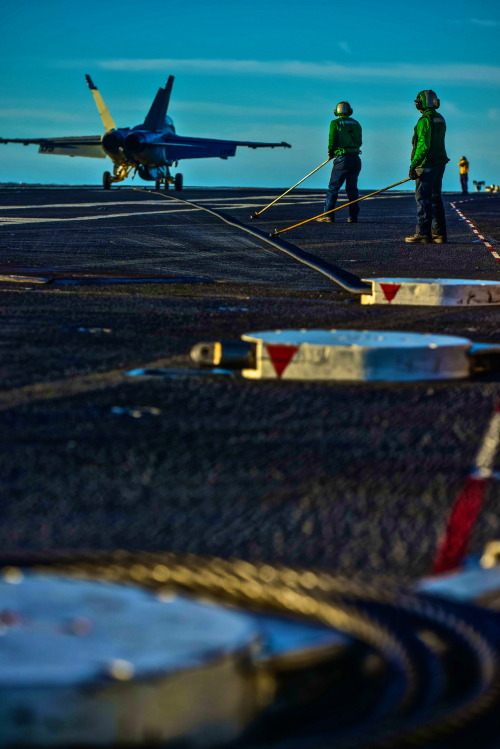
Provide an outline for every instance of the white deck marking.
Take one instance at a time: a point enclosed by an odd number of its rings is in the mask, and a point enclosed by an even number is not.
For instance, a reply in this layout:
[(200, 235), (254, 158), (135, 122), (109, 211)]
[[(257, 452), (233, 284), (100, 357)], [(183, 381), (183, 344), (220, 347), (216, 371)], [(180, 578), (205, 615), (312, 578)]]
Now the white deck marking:
[(45, 210), (51, 208), (55, 208), (59, 209), (66, 208), (76, 208), (83, 209), (95, 207), (122, 206), (121, 207), (136, 205), (158, 205), (158, 200), (149, 200), (145, 201), (124, 201), (102, 202), (80, 203), (61, 203), (37, 205), (13, 205), (15, 206), (0, 205), (0, 211), (19, 210)]
[[(26, 205), (0, 206), (0, 226), (9, 226), (48, 223), (63, 223), (79, 221), (96, 221), (134, 216), (150, 216), (159, 214), (192, 212), (199, 209), (184, 205), (172, 205), (156, 211), (125, 210), (119, 213), (110, 213), (104, 212), (97, 215), (81, 215), (69, 217), (25, 217), (6, 215), (11, 211), (30, 211), (37, 210), (46, 212), (55, 209), (89, 210), (93, 208), (99, 209), (119, 206), (125, 208), (133, 206), (158, 206), (158, 199), (163, 193), (154, 193), (154, 197), (146, 200), (122, 201), (99, 201), (84, 203), (59, 203), (38, 205), (34, 204)], [(246, 197), (243, 203), (241, 197), (236, 196), (224, 198), (201, 198), (198, 202), (207, 204), (214, 208), (239, 209), (253, 210), (260, 207), (260, 203), (247, 201), (267, 200), (269, 196), (255, 195)], [(286, 201), (281, 201), (280, 206), (316, 205), (324, 199), (325, 192), (319, 192), (306, 195), (289, 196)], [(406, 197), (404, 194), (388, 196), (392, 198)], [(339, 200), (339, 205), (345, 203), (347, 199), (343, 198)], [(366, 200), (373, 200), (377, 198), (373, 197)]]
[[(120, 218), (132, 216), (148, 216), (169, 213), (177, 213), (178, 210), (162, 210), (158, 211), (145, 211), (125, 212), (113, 214), (103, 214), (87, 216), (78, 216), (66, 218), (46, 218), (22, 217), (18, 218), (10, 217), (6, 219), (0, 218), (0, 226), (33, 224), (40, 223), (65, 223), (79, 221), (93, 221)], [(188, 209), (183, 209), (182, 212), (195, 211), (199, 209), (190, 208)]]
[[(497, 262), (500, 262), (500, 254), (496, 250), (492, 244), (481, 234), (473, 222), (472, 222), (457, 208), (455, 203), (450, 203), (450, 205), (457, 213), (471, 228), (474, 233), (478, 236), (480, 240), (488, 250)], [(458, 201), (458, 203), (473, 202), (473, 199), (465, 201)]]

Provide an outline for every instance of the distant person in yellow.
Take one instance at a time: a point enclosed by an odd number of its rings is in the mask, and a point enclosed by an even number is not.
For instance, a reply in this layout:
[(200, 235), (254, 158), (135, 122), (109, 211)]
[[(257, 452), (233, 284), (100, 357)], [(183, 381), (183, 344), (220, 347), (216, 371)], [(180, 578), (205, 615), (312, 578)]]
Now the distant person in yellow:
[(461, 184), (462, 194), (468, 194), (468, 179), (469, 163), (465, 156), (463, 155), (458, 163), (460, 170), (460, 180)]

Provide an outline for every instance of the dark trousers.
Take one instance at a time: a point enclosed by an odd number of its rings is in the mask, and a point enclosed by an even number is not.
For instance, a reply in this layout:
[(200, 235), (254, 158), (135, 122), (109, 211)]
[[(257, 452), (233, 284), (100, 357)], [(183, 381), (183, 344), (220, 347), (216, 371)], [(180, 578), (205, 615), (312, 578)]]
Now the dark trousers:
[[(340, 190), (345, 181), (348, 201), (356, 200), (359, 196), (357, 184), (358, 176), (361, 169), (361, 161), (358, 154), (351, 153), (347, 153), (334, 159), (324, 207), (324, 213), (335, 207), (339, 190)], [(359, 209), (358, 203), (349, 207), (349, 216), (354, 219), (358, 217)]]
[(460, 180), (462, 192), (463, 194), (467, 194), (468, 192), (468, 173), (463, 173), (465, 174), (460, 174)]
[(431, 236), (431, 234), (446, 236), (446, 224), (444, 208), (441, 192), (443, 175), (445, 170), (445, 165), (428, 168), (417, 168), (416, 171), (418, 176), (415, 186), (415, 195), (417, 206), (417, 220), (416, 233), (422, 235)]

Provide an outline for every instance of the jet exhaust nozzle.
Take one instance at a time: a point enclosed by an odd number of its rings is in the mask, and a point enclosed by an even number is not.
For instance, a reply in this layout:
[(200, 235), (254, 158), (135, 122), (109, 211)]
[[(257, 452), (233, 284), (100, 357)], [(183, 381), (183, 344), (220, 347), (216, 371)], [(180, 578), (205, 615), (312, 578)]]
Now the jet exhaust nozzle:
[(126, 137), (125, 142), (125, 148), (129, 151), (133, 153), (139, 153), (144, 150), (148, 143), (145, 137), (139, 133), (132, 132)]
[(108, 132), (103, 136), (102, 141), (102, 148), (109, 153), (115, 154), (119, 153), (124, 146), (125, 138), (122, 132), (118, 131), (114, 131)]

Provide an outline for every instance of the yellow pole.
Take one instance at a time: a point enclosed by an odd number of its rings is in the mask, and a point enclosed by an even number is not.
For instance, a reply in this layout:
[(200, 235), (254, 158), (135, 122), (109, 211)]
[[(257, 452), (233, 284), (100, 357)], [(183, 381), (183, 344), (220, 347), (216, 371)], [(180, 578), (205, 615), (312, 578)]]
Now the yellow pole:
[(266, 206), (261, 210), (254, 213), (250, 216), (251, 219), (255, 219), (262, 213), (275, 203), (286, 195), (292, 190), (304, 181), (310, 176), (322, 167), (328, 163), (332, 159), (328, 158), (317, 167), (278, 197)]
[(353, 204), (385, 191), (410, 180), (410, 177), (389, 186), (373, 192), (357, 199), (341, 205), (329, 211), (317, 215), (291, 226), (281, 230), (275, 230), (270, 235), (271, 237), (285, 232), (307, 223), (316, 219), (334, 212)]

